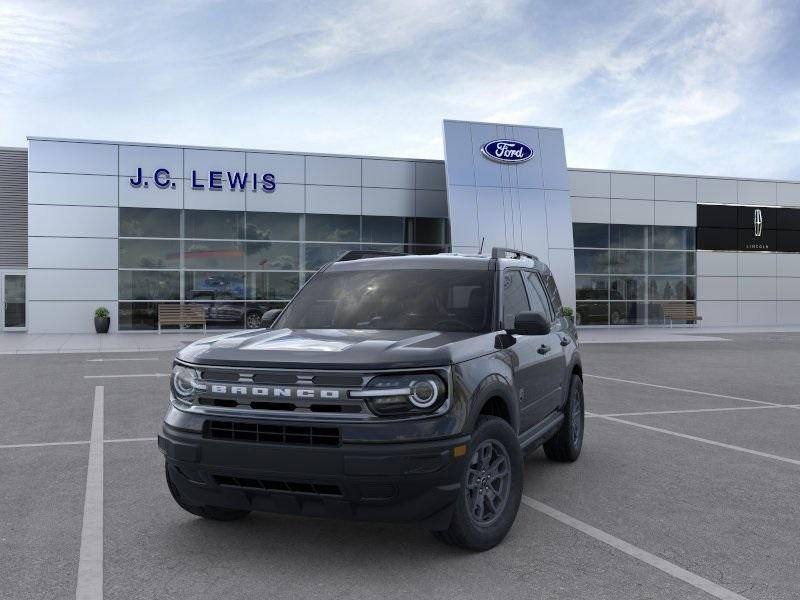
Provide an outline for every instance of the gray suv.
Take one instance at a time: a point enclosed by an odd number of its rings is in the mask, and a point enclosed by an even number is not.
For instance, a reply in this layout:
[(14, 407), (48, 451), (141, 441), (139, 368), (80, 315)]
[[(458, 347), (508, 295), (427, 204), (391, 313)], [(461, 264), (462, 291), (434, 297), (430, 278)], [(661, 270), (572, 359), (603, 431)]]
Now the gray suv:
[(566, 463), (579, 458), (584, 428), (582, 369), (574, 325), (562, 315), (561, 303), (551, 271), (537, 258), (519, 251), (495, 248), (490, 257), (443, 254), (431, 256), (390, 256), (368, 251), (352, 251), (316, 272), (284, 309), (265, 312), (261, 329), (226, 334), (194, 342), (176, 355), (171, 381), (170, 405), (157, 443), (166, 457), (166, 481), (176, 502), (192, 514), (219, 520), (239, 519), (253, 510), (351, 519), (422, 523), (442, 541), (475, 550), (486, 550), (501, 542), (515, 519), (523, 490), (523, 455), (543, 445), (548, 458)]

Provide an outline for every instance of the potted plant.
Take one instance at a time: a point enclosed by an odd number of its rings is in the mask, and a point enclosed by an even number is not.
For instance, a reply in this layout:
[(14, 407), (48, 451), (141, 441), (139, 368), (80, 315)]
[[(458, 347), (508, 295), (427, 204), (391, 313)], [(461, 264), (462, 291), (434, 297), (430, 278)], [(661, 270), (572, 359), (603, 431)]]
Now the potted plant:
[(567, 306), (563, 306), (565, 307), (562, 307), (562, 314), (566, 319), (572, 323), (574, 323), (574, 312), (572, 308)]
[(109, 310), (105, 307), (100, 307), (95, 310), (94, 322), (96, 333), (108, 333), (110, 325), (110, 315)]

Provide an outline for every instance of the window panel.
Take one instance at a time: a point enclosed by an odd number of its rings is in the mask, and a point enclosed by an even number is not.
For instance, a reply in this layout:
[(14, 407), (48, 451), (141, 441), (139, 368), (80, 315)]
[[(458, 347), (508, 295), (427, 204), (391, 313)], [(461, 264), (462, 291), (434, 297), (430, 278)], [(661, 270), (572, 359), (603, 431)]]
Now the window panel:
[(299, 273), (261, 272), (252, 272), (246, 274), (247, 288), (246, 292), (248, 300), (290, 300), (299, 289)]
[(638, 274), (645, 274), (647, 266), (647, 253), (644, 251), (618, 250), (612, 250), (610, 255), (611, 273)]
[(418, 217), (414, 219), (414, 242), (418, 244), (428, 244), (445, 245), (449, 243), (449, 233), (448, 220), (444, 218), (436, 218)]
[(648, 243), (651, 233), (651, 226), (616, 224), (610, 225), (610, 248), (619, 248), (644, 249), (648, 247)]
[(246, 216), (246, 239), (251, 240), (300, 240), (299, 230), (300, 215), (295, 213), (270, 213), (248, 212)]
[(576, 300), (608, 300), (609, 296), (609, 282), (608, 277), (588, 276), (576, 276)]
[(519, 271), (507, 271), (503, 273), (503, 327), (506, 329), (513, 329), (516, 315), (521, 312), (530, 310), (530, 306), (524, 284), (521, 275)]
[(576, 323), (580, 325), (608, 325), (608, 312), (609, 302), (576, 302)]
[(548, 319), (552, 319), (553, 317), (548, 300), (537, 275), (534, 272), (526, 271), (523, 276), (526, 283), (531, 310), (539, 313)]
[(627, 276), (625, 277), (612, 277), (609, 296), (611, 301), (628, 300), (645, 300), (646, 280), (645, 276)]
[(587, 274), (607, 274), (609, 271), (609, 250), (575, 250), (575, 265), (576, 273)]
[(205, 210), (185, 210), (185, 238), (218, 239), (242, 239), (244, 235), (244, 212)]
[(164, 209), (119, 207), (119, 237), (144, 237), (167, 238), (180, 238), (180, 217), (181, 211), (176, 209)]
[(650, 261), (650, 273), (656, 274), (695, 275), (695, 252), (661, 252), (655, 251), (649, 253)]
[(609, 248), (609, 224), (585, 223), (573, 223), (573, 227), (574, 247)]
[(647, 304), (639, 302), (615, 302), (613, 301), (609, 303), (609, 321), (611, 325), (629, 325), (646, 324), (647, 320)]
[(404, 217), (380, 216), (364, 216), (362, 219), (362, 241), (373, 243), (407, 243), (411, 241), (412, 227), (412, 219)]
[(118, 325), (120, 331), (149, 330), (156, 330), (158, 327), (158, 307), (159, 303), (151, 302), (144, 303), (118, 302)]
[(155, 240), (119, 239), (119, 268), (167, 269), (180, 267), (180, 240)]
[(180, 300), (180, 271), (132, 271), (120, 270), (119, 275), (119, 299), (124, 300)]
[(184, 300), (212, 300), (219, 301), (244, 299), (244, 274), (239, 272), (191, 271), (185, 271), (184, 276)]
[(224, 269), (241, 270), (244, 266), (244, 244), (240, 242), (225, 242), (205, 241), (185, 240), (184, 258), (185, 268), (190, 269)]
[(360, 249), (360, 244), (306, 244), (305, 251), (305, 270), (316, 270), (324, 265), (337, 259), (343, 253), (349, 250), (355, 250)]
[(309, 241), (325, 241), (358, 242), (360, 238), (360, 217), (356, 215), (312, 214), (307, 214), (306, 218), (305, 239)]
[(658, 277), (654, 276), (649, 278), (648, 287), (649, 300), (695, 300), (695, 277)]
[[(649, 324), (665, 324), (666, 320), (664, 316), (664, 306), (671, 305), (679, 305), (694, 304), (694, 302), (655, 302), (648, 305), (648, 320)], [(673, 323), (689, 323), (685, 320), (673, 320)]]
[(695, 250), (695, 228), (691, 227), (663, 226), (653, 226), (652, 248), (656, 249)]
[(245, 269), (250, 270), (296, 270), (300, 269), (299, 252), (300, 245), (296, 243), (266, 242), (248, 242), (246, 246)]

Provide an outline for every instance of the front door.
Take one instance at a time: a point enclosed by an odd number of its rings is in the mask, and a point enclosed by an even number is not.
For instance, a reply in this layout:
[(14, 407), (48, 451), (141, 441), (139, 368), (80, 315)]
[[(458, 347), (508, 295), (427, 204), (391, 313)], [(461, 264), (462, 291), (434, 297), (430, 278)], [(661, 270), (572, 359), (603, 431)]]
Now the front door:
[(0, 272), (0, 299), (2, 302), (2, 321), (0, 322), (3, 331), (21, 331), (26, 329), (26, 274), (19, 272)]

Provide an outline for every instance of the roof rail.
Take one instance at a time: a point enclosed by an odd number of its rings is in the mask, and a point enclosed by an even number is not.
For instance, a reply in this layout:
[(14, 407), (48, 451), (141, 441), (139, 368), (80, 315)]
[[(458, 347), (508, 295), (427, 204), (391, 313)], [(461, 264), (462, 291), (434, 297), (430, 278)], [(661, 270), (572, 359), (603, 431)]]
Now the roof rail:
[(350, 250), (345, 252), (334, 261), (339, 262), (348, 261), (371, 258), (406, 256), (408, 254), (395, 252), (372, 250)]
[(528, 258), (535, 261), (539, 261), (538, 257), (530, 253), (515, 249), (506, 248), (500, 247), (492, 247), (492, 259), (506, 258), (506, 254), (511, 254), (516, 256), (513, 257), (518, 259), (524, 257)]

